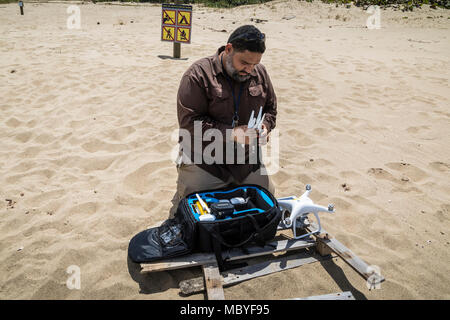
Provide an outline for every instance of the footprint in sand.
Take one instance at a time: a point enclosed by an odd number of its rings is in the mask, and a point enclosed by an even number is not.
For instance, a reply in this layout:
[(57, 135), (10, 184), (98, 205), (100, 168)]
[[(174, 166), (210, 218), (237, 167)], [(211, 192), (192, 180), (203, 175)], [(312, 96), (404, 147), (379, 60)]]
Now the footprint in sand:
[(439, 222), (444, 223), (450, 220), (449, 218), (450, 208), (450, 204), (442, 204), (441, 207), (441, 209), (436, 211), (433, 215), (439, 219)]
[(118, 141), (122, 141), (126, 139), (129, 135), (134, 133), (137, 130), (132, 126), (123, 126), (121, 127), (106, 131), (106, 136), (113, 140)]
[(34, 139), (34, 142), (41, 144), (48, 144), (54, 141), (55, 141), (55, 137), (53, 135), (45, 133), (44, 133), (42, 134), (41, 134)]
[(308, 102), (313, 102), (318, 100), (318, 98), (314, 96), (300, 96), (299, 95), (298, 100)]
[(17, 127), (21, 125), (22, 123), (22, 122), (13, 117), (13, 118), (8, 119), (5, 123), (7, 126), (12, 127)]
[(80, 214), (88, 216), (93, 214), (97, 211), (98, 207), (98, 204), (95, 202), (86, 202), (84, 203), (78, 204), (72, 207), (69, 212), (70, 215), (74, 215), (75, 214), (80, 215)]
[[(341, 177), (340, 190), (345, 192), (352, 191), (353, 195), (351, 196), (354, 197), (359, 196), (364, 198), (374, 196), (377, 194), (377, 184), (362, 178), (364, 177), (361, 174), (355, 171), (341, 171), (338, 176)], [(363, 179), (365, 181), (362, 183)]]
[(333, 203), (336, 209), (338, 207), (340, 212), (344, 212), (348, 210), (352, 207), (352, 203), (349, 202), (340, 197), (333, 197), (328, 200), (329, 203)]
[(328, 166), (332, 166), (333, 164), (333, 163), (325, 159), (317, 158), (319, 159), (312, 159), (312, 158), (308, 160), (303, 162), (304, 166), (308, 168), (322, 168)]
[(326, 137), (330, 135), (331, 133), (329, 129), (321, 128), (316, 128), (312, 131), (314, 135), (321, 137)]
[(116, 153), (121, 152), (128, 149), (128, 146), (125, 144), (115, 144), (109, 143), (96, 139), (92, 139), (92, 140), (81, 145), (82, 148), (88, 152), (93, 153), (100, 151), (107, 151), (112, 153)]
[(166, 161), (158, 161), (156, 162), (150, 162), (146, 164), (141, 166), (137, 169), (129, 174), (125, 177), (123, 182), (126, 190), (133, 193), (142, 194), (154, 191), (160, 189), (161, 185), (166, 182), (160, 177), (163, 177), (164, 170), (169, 170), (171, 174), (173, 168), (168, 166)]
[(450, 170), (450, 164), (439, 161), (435, 161), (428, 164), (428, 166), (434, 170), (441, 172), (449, 172)]
[(24, 143), (28, 142), (31, 138), (32, 137), (32, 133), (30, 132), (23, 132), (16, 134), (13, 138), (19, 142)]
[(354, 171), (342, 171), (338, 174), (343, 178), (348, 179), (359, 179), (361, 176), (358, 172)]
[(24, 173), (10, 176), (7, 176), (6, 181), (9, 183), (14, 184), (20, 182), (24, 180), (30, 179), (31, 176), (36, 176), (35, 178), (43, 179), (47, 180), (52, 178), (56, 173), (54, 170), (46, 169), (39, 169), (35, 170), (30, 170)]
[(396, 178), (390, 173), (382, 168), (371, 168), (366, 172), (370, 175), (373, 176), (377, 179), (381, 179), (386, 180), (393, 182), (398, 182)]
[(444, 116), (448, 118), (450, 118), (450, 113), (442, 111), (437, 110), (432, 112), (440, 116)]
[(411, 180), (415, 182), (422, 180), (427, 177), (429, 176), (426, 172), (420, 169), (415, 166), (405, 162), (394, 162), (390, 163), (387, 163), (384, 165), (391, 169), (400, 172), (402, 175), (401, 180), (405, 182)]
[(113, 155), (115, 156), (103, 157), (94, 157), (80, 158), (80, 160), (75, 162), (75, 166), (82, 169), (84, 174), (85, 173), (89, 173), (93, 171), (102, 171), (108, 169), (113, 163), (115, 161), (119, 159), (117, 155)]
[(425, 131), (430, 129), (430, 126), (426, 125), (422, 126), (412, 126), (407, 128), (406, 131), (409, 133), (413, 133), (413, 134)]
[(287, 133), (290, 137), (294, 138), (297, 144), (301, 146), (309, 146), (315, 143), (315, 140), (313, 140), (306, 135), (299, 131), (301, 130), (298, 129), (289, 129), (287, 132)]
[(278, 171), (273, 177), (273, 179), (274, 183), (278, 186), (280, 186), (284, 184), (288, 184), (288, 185), (293, 182), (290, 180), (291, 176), (283, 170), (282, 171)]
[(17, 155), (22, 158), (33, 158), (43, 151), (41, 147), (32, 146), (27, 148), (22, 152)]

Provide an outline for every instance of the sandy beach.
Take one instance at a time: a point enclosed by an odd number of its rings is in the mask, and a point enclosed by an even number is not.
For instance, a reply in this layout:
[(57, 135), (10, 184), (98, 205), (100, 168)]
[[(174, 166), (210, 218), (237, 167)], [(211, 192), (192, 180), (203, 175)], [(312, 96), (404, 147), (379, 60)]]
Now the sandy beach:
[[(193, 5), (192, 43), (181, 47), (182, 59), (172, 60), (172, 44), (160, 41), (161, 5), (117, 5), (80, 3), (81, 29), (67, 29), (68, 3), (25, 3), (25, 15), (21, 16), (16, 2), (0, 6), (0, 299), (206, 299), (203, 293), (181, 298), (178, 286), (179, 281), (201, 275), (201, 268), (195, 268), (140, 275), (137, 265), (127, 260), (128, 242), (135, 234), (166, 219), (176, 187), (177, 172), (170, 155), (176, 148), (177, 121), (176, 96), (181, 75), (196, 60), (214, 54), (236, 27), (254, 23), (267, 37), (267, 50), (262, 59), (270, 75), (278, 98), (279, 170), (272, 175), (277, 197), (302, 194), (307, 183), (313, 186), (311, 197), (317, 204), (335, 204), (336, 215), (322, 214), (323, 227), (365, 261), (379, 268), (386, 280), (379, 289), (369, 291), (364, 280), (340, 259), (312, 264), (247, 281), (224, 289), (226, 299), (284, 299), (350, 291), (358, 299), (450, 299), (450, 10), (423, 8), (408, 13), (391, 9), (381, 10), (381, 29), (368, 29), (365, 24), (370, 14), (359, 8), (289, 0), (229, 9), (215, 9)], [(81, 289), (70, 290), (66, 284), (69, 266), (78, 266), (81, 273)]]

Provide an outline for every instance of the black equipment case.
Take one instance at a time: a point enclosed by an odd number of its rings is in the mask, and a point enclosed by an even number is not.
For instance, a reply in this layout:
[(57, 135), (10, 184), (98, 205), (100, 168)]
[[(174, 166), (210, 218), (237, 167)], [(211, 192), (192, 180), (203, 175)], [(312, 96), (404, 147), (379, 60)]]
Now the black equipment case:
[[(243, 247), (249, 244), (263, 245), (274, 238), (281, 216), (281, 212), (278, 206), (276, 198), (266, 189), (257, 185), (243, 185), (217, 190), (210, 190), (193, 193), (188, 195), (180, 201), (174, 218), (167, 220), (159, 227), (146, 230), (138, 234), (129, 243), (129, 254), (131, 259), (136, 262), (148, 262), (182, 255), (192, 252), (214, 252), (221, 270), (226, 268), (225, 263), (222, 259), (222, 250), (232, 248)], [(198, 199), (199, 196), (214, 217), (215, 221), (201, 221), (201, 216), (207, 215), (207, 210)]]

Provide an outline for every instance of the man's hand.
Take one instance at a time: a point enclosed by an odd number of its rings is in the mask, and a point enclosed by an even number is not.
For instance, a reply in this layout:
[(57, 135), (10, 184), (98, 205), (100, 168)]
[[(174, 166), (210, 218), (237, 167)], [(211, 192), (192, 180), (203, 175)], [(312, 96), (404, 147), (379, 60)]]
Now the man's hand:
[(250, 142), (257, 138), (258, 134), (255, 128), (248, 128), (247, 125), (240, 125), (242, 126), (235, 127), (232, 132), (232, 137), (231, 135), (232, 140), (238, 143), (243, 144), (250, 144)]
[(261, 133), (257, 133), (259, 132), (254, 128), (248, 128), (247, 125), (242, 125), (237, 127), (233, 129), (232, 136), (233, 141), (234, 141), (241, 144), (250, 144), (252, 140), (256, 139), (259, 135), (259, 144), (262, 145), (266, 145), (269, 139), (269, 133), (267, 127), (263, 124), (262, 123), (261, 129)]

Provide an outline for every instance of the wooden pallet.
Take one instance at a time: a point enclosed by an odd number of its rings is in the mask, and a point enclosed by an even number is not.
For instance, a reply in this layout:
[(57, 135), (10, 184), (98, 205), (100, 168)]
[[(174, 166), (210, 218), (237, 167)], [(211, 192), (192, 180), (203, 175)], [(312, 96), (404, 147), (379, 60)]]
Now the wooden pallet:
[[(140, 273), (146, 273), (171, 270), (199, 266), (203, 267), (203, 277), (180, 281), (180, 293), (186, 295), (206, 291), (208, 300), (225, 300), (223, 287), (258, 277), (298, 267), (332, 258), (334, 254), (341, 258), (366, 280), (374, 284), (379, 284), (385, 280), (382, 276), (374, 273), (368, 264), (358, 257), (349, 249), (322, 229), (321, 233), (307, 239), (286, 239), (274, 240), (263, 247), (256, 246), (247, 247), (245, 251), (241, 249), (233, 249), (222, 253), (222, 259), (229, 261), (251, 261), (253, 257), (270, 256), (265, 261), (220, 273), (214, 253), (196, 253), (152, 263), (142, 263)], [(354, 299), (351, 293), (337, 293), (333, 297), (345, 299)], [(312, 222), (310, 228), (305, 229), (309, 232), (318, 228)], [(274, 258), (273, 253), (287, 252)], [(277, 230), (281, 231), (287, 228), (281, 224)], [(316, 296), (301, 299), (307, 299), (320, 298)], [(333, 295), (329, 295), (324, 297), (332, 299)]]
[(344, 292), (336, 293), (324, 295), (316, 296), (312, 296), (304, 298), (298, 298), (286, 299), (289, 300), (355, 300), (354, 296), (353, 295), (350, 291), (346, 291)]
[[(287, 255), (273, 259), (268, 259), (264, 262), (252, 264), (247, 266), (230, 270), (220, 273), (222, 287), (228, 286), (251, 279), (262, 276), (298, 267), (307, 264), (330, 259), (332, 256), (325, 257), (309, 252), (296, 252), (295, 254)], [(202, 276), (197, 278), (181, 281), (179, 285), (180, 287), (180, 291), (183, 295), (187, 295), (201, 292), (208, 288)]]
[[(314, 236), (316, 241), (318, 250), (321, 254), (325, 254), (333, 252), (341, 258), (360, 275), (367, 281), (375, 286), (385, 281), (385, 278), (381, 274), (377, 274), (372, 267), (361, 259), (343, 244), (329, 234), (322, 228), (321, 233)], [(317, 226), (313, 223), (311, 223), (311, 227), (307, 228), (308, 231), (317, 229)]]

